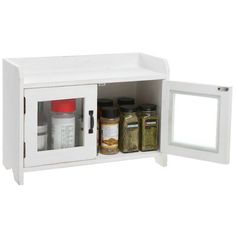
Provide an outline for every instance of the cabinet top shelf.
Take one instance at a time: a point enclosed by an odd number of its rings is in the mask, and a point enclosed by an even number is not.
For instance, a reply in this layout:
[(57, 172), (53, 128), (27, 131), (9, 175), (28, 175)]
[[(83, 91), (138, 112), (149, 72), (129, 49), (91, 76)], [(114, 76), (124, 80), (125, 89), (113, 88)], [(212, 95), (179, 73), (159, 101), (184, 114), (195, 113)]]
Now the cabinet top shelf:
[(53, 57), (29, 58), (18, 58), (4, 59), (8, 62), (14, 65), (18, 68), (22, 79), (23, 87), (27, 88), (34, 87), (59, 86), (83, 84), (106, 83), (130, 81), (165, 79), (168, 77), (168, 66), (166, 60), (141, 53), (129, 53), (125, 54), (109, 54), (97, 55), (75, 56)]

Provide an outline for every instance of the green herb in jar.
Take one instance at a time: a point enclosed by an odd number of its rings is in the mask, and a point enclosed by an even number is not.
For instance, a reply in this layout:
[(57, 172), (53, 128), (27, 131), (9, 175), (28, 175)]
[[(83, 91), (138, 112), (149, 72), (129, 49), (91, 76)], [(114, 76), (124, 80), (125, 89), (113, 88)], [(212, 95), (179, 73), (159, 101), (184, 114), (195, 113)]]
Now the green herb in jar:
[(137, 109), (135, 106), (131, 105), (127, 105), (125, 106), (121, 106), (120, 109), (121, 113), (120, 118), (120, 124), (119, 131), (120, 129), (119, 147), (120, 151), (125, 153), (134, 152), (138, 151), (139, 147), (139, 125), (138, 118), (136, 114)]
[(159, 146), (159, 139), (158, 141), (159, 136), (158, 132), (159, 128), (159, 119), (157, 115), (157, 106), (154, 104), (144, 104), (140, 106), (140, 150), (142, 151), (146, 151), (157, 150)]

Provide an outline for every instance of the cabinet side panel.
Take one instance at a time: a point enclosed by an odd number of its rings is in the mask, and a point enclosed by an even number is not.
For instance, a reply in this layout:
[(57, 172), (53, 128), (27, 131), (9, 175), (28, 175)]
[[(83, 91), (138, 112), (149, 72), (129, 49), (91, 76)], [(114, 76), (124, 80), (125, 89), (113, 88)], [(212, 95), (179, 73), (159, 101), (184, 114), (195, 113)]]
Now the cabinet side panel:
[(24, 99), (23, 96), (23, 88), (20, 76), (20, 72), (18, 68), (14, 65), (10, 63), (6, 60), (3, 60), (3, 163), (6, 168), (11, 168), (13, 171), (15, 180), (19, 184), (23, 184), (23, 115), (24, 117), (23, 110)]

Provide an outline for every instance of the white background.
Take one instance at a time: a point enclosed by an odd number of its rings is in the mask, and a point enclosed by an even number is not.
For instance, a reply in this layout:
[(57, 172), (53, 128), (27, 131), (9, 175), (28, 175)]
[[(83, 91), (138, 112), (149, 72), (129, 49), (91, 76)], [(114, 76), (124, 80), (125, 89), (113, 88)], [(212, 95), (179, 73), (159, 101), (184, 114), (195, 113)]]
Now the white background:
[[(163, 168), (156, 164), (153, 159), (104, 164), (29, 173), (25, 175), (25, 186), (18, 186), (13, 180), (12, 173), (0, 166), (0, 235), (41, 235), (100, 235), (104, 236), (139, 235), (192, 235), (219, 235), (236, 236), (236, 184), (235, 133), (232, 133), (231, 165), (222, 165), (173, 156), (169, 156), (168, 168)], [(236, 86), (236, 36), (235, 32), (236, 18), (235, 0), (200, 0), (196, 1), (186, 0), (144, 0), (140, 1), (122, 0), (76, 1), (24, 0), (1, 0), (0, 5), (0, 58), (10, 57), (46, 56), (127, 52), (143, 52), (168, 59), (171, 71), (170, 78), (174, 80), (222, 85)], [(233, 121), (232, 131), (235, 125)]]

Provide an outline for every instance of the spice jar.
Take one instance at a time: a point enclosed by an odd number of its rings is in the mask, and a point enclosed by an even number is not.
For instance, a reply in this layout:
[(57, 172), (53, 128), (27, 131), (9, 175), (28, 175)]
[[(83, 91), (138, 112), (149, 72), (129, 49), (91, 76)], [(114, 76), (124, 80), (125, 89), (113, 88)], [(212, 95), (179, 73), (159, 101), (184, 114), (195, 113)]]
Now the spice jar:
[(107, 155), (111, 154), (115, 154), (119, 152), (118, 146), (119, 128), (119, 113), (118, 108), (114, 107), (103, 107), (102, 109), (100, 121), (101, 127), (101, 143), (100, 152), (103, 154)]
[(38, 105), (38, 120), (37, 133), (38, 131), (37, 140), (37, 147), (38, 151), (40, 151), (47, 150), (48, 142), (48, 129), (47, 120), (44, 113), (44, 106), (43, 102), (39, 102)]
[(140, 141), (139, 145), (141, 151), (146, 151), (157, 150), (159, 146), (159, 140), (158, 134), (159, 124), (159, 120), (157, 114), (157, 106), (154, 104), (144, 104), (140, 106), (140, 112), (139, 116), (140, 122)]
[(75, 118), (76, 104), (76, 100), (74, 99), (67, 99), (65, 100), (55, 100), (51, 102), (51, 124), (52, 128), (51, 132), (52, 138), (52, 149), (57, 149), (73, 147), (75, 146)]
[(102, 106), (103, 107), (113, 106), (113, 101), (112, 99), (104, 98), (99, 98), (97, 101), (97, 108), (98, 106), (97, 113), (97, 152), (99, 152), (99, 147), (101, 144), (101, 130), (100, 119), (102, 110)]
[(101, 115), (102, 106), (103, 107), (113, 106), (113, 101), (112, 99), (104, 98), (99, 98), (97, 101), (98, 112), (97, 113), (98, 117), (102, 116)]
[(134, 105), (135, 103), (135, 102), (134, 98), (128, 97), (121, 97), (117, 98), (117, 103), (119, 106), (130, 105)]
[(124, 106), (121, 106), (120, 109), (121, 113), (120, 118), (120, 124), (119, 147), (120, 151), (126, 153), (139, 151), (139, 127), (138, 118), (136, 113), (137, 111), (137, 107), (133, 105), (128, 105)]

